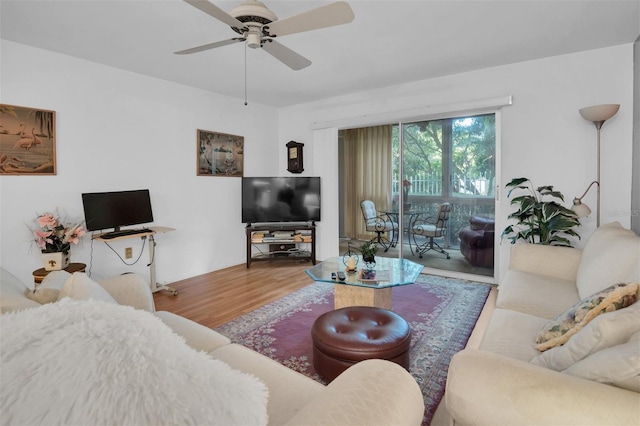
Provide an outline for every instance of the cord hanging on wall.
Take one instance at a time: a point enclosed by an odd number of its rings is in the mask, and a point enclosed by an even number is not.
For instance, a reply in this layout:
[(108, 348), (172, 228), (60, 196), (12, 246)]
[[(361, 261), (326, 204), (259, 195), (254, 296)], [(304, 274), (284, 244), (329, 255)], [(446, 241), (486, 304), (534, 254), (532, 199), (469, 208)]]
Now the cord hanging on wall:
[(247, 44), (245, 41), (244, 58), (244, 105), (246, 106), (248, 105), (247, 98)]

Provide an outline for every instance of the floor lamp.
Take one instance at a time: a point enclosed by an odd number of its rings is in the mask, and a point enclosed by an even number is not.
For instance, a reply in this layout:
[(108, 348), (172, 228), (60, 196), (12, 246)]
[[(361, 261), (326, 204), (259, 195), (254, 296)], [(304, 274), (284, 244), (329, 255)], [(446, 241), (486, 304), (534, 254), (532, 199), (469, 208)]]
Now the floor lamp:
[(574, 198), (573, 203), (573, 209), (578, 217), (584, 217), (590, 215), (591, 209), (581, 201), (595, 183), (597, 187), (597, 227), (600, 227), (600, 134), (601, 128), (605, 121), (614, 116), (619, 111), (619, 104), (602, 104), (583, 108), (578, 111), (585, 120), (591, 121), (595, 125), (597, 132), (597, 178), (587, 188), (581, 197)]

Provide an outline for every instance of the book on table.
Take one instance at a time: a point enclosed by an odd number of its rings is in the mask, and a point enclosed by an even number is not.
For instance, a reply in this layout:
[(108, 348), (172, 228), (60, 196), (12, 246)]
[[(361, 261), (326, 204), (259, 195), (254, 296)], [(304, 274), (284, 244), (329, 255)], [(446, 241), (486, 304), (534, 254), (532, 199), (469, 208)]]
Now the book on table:
[(363, 282), (369, 282), (390, 281), (390, 275), (388, 270), (366, 270), (362, 269), (359, 274), (359, 280)]

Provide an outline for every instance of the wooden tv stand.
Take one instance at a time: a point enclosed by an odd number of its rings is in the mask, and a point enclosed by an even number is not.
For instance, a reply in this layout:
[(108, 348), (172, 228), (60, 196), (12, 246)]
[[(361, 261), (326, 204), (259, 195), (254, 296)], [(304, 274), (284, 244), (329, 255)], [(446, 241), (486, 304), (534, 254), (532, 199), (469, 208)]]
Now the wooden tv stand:
[[(275, 224), (273, 225), (248, 225), (245, 230), (246, 232), (246, 267), (250, 268), (252, 261), (277, 260), (293, 259), (298, 260), (310, 260), (314, 266), (316, 263), (316, 224), (310, 224), (303, 225), (297, 224)], [(310, 245), (310, 250), (305, 250), (300, 246), (303, 245)], [(253, 250), (254, 246), (258, 249), (259, 253), (254, 254)], [(279, 237), (277, 233), (293, 235)], [(262, 251), (263, 247), (268, 247), (268, 251)]]

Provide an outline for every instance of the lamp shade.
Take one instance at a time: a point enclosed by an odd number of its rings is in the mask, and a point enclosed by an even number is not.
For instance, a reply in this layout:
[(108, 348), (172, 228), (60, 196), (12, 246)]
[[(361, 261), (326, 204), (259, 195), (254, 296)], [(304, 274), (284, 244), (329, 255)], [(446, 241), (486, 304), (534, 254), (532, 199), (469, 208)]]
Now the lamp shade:
[(572, 209), (579, 218), (585, 217), (590, 215), (591, 214), (591, 210), (586, 204), (580, 203), (578, 204), (573, 204)]
[(596, 105), (583, 108), (579, 110), (579, 112), (583, 118), (589, 121), (594, 122), (603, 122), (614, 116), (618, 112), (620, 105), (618, 104), (603, 104), (601, 105)]

